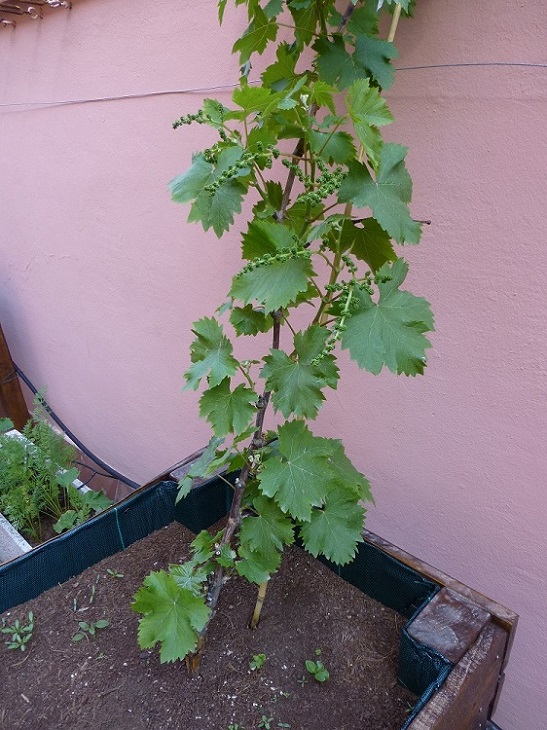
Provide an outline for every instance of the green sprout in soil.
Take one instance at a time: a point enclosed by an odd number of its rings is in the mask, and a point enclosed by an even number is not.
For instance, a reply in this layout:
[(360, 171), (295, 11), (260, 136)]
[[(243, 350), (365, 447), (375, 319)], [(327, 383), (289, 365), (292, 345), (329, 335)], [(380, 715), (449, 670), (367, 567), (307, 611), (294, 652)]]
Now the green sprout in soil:
[(249, 667), (251, 671), (260, 670), (263, 666), (266, 661), (267, 657), (263, 652), (259, 654), (253, 655), (252, 659), (249, 663)]
[(35, 625), (33, 612), (28, 612), (28, 623), (21, 623), (17, 618), (12, 625), (6, 623), (5, 619), (2, 619), (2, 625), (0, 628), (0, 632), (10, 637), (5, 643), (10, 650), (19, 650), (24, 652), (33, 635)]
[(77, 642), (86, 638), (88, 639), (95, 636), (97, 631), (106, 628), (111, 624), (107, 619), (101, 619), (97, 621), (90, 623), (83, 621), (78, 622), (79, 627), (79, 631), (73, 635), (72, 640), (73, 642)]
[(312, 675), (316, 681), (322, 683), (326, 681), (330, 678), (330, 673), (325, 667), (322, 662), (318, 661), (306, 660), (305, 664), (307, 672)]
[(125, 576), (121, 573), (115, 569), (110, 569), (110, 568), (106, 570), (106, 571), (109, 576), (114, 578), (121, 579)]

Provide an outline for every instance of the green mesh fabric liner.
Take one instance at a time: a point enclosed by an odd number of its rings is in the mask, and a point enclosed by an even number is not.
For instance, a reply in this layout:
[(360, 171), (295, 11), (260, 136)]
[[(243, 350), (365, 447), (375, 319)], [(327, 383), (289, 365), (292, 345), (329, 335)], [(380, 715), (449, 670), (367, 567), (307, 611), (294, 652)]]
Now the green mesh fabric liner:
[[(0, 613), (35, 597), (44, 591), (71, 578), (104, 558), (122, 550), (156, 530), (177, 520), (195, 533), (207, 528), (227, 514), (232, 494), (231, 486), (217, 477), (193, 489), (189, 496), (175, 504), (178, 487), (174, 481), (163, 481), (137, 492), (93, 519), (13, 560), (0, 566)], [(348, 565), (339, 567), (322, 558), (325, 564), (347, 581), (378, 601), (400, 613), (411, 621), (439, 590), (439, 586), (369, 543), (360, 543), (354, 560)], [(420, 698), (401, 730), (405, 729), (444, 681), (452, 666), (443, 656), (412, 639), (405, 627), (401, 635), (399, 681)]]

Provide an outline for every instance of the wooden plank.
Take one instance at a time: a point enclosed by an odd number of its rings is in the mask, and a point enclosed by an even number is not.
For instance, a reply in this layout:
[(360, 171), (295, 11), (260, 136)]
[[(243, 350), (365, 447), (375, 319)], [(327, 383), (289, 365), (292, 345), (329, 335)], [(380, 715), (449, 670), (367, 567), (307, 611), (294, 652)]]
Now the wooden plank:
[(453, 664), (457, 664), (475, 641), (491, 618), (491, 614), (474, 603), (463, 598), (447, 588), (443, 588), (420, 613), (408, 628), (408, 632), (416, 641), (432, 648), (438, 652)]
[(508, 640), (505, 652), (502, 668), (506, 666), (519, 618), (515, 612), (492, 600), (453, 578), (442, 571), (416, 558), (398, 547), (369, 531), (364, 529), (363, 536), (366, 541), (374, 545), (399, 561), (415, 570), (422, 575), (437, 583), (441, 586), (445, 586), (484, 609), (492, 615), (492, 621), (503, 629), (508, 635)]
[(411, 723), (408, 730), (476, 730), (484, 728), (489, 717), (492, 701), (495, 696), (503, 659), (507, 636), (502, 628), (491, 623), (483, 629), (478, 639), (451, 672), (443, 685)]
[(21, 430), (29, 419), (29, 414), (11, 356), (0, 324), (0, 401), (5, 412), (14, 424), (15, 428)]

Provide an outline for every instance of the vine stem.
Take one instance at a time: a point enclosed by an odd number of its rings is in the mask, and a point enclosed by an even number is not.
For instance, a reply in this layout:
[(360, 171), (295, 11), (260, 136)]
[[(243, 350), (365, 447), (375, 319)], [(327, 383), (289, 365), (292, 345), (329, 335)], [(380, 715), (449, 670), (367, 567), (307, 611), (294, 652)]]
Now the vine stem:
[[(234, 492), (226, 526), (222, 537), (217, 549), (220, 553), (223, 547), (230, 545), (241, 521), (241, 507), (246, 485), (251, 474), (251, 464), (248, 457), (246, 462), (234, 484)], [(225, 581), (225, 572), (222, 566), (218, 565), (214, 573), (208, 593), (206, 602), (211, 611), (207, 622), (199, 634), (197, 645), (195, 651), (186, 657), (186, 666), (191, 674), (198, 671), (205, 635), (211, 621), (215, 614), (223, 585)], [(258, 401), (258, 411), (255, 422), (255, 431), (247, 453), (247, 457), (251, 456), (256, 450), (264, 446), (263, 427), (266, 412), (270, 398), (270, 391), (264, 390)], [(279, 310), (270, 314), (274, 321), (272, 340), (272, 349), (279, 349), (282, 312)]]
[(396, 3), (393, 16), (387, 38), (387, 42), (394, 42), (395, 35), (400, 18), (401, 14), (401, 5)]

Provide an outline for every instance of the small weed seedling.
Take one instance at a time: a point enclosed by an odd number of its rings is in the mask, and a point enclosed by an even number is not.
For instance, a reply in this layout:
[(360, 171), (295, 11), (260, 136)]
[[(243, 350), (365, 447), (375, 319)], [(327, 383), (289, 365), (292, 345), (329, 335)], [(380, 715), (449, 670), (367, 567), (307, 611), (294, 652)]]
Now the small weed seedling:
[(263, 714), (259, 723), (257, 727), (262, 729), (265, 730), (271, 730), (272, 726), (272, 723), (274, 719), (273, 717), (268, 717), (267, 715)]
[(3, 618), (0, 632), (9, 636), (10, 638), (5, 642), (8, 647), (8, 649), (24, 651), (26, 650), (26, 646), (32, 637), (34, 629), (34, 617), (33, 612), (28, 612), (28, 623), (26, 624), (21, 623), (17, 618), (13, 624), (8, 626)]
[(109, 626), (110, 622), (105, 619), (101, 619), (95, 622), (91, 623), (83, 621), (78, 622), (79, 627), (79, 631), (72, 636), (72, 641), (77, 642), (85, 638), (94, 637), (97, 630), (103, 629)]
[(115, 569), (107, 569), (106, 573), (107, 571), (108, 576), (119, 579), (121, 579), (125, 576), (121, 573)]
[(240, 725), (237, 723), (231, 723), (227, 726), (227, 730), (244, 730), (244, 727)]
[(260, 670), (263, 666), (266, 661), (267, 657), (263, 652), (259, 654), (253, 655), (252, 659), (249, 663), (249, 667), (251, 671)]
[[(330, 674), (321, 661), (306, 660), (305, 664), (307, 672), (312, 675), (316, 681), (322, 683), (326, 681), (330, 678)], [(321, 656), (321, 649), (316, 649), (314, 654), (318, 657)]]

